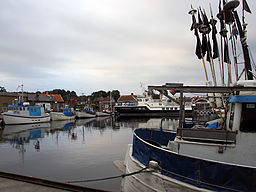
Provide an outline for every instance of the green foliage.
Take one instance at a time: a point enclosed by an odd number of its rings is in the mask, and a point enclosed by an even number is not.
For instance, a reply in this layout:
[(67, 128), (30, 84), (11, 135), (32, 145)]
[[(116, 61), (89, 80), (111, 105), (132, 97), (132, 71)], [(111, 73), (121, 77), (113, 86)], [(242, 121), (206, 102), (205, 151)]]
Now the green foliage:
[(111, 96), (116, 102), (120, 96), (120, 92), (118, 90), (115, 90), (111, 91)]
[(96, 98), (101, 97), (106, 98), (104, 97), (108, 97), (108, 96), (107, 92), (106, 92), (102, 90), (95, 92), (92, 93), (90, 97), (93, 99)]

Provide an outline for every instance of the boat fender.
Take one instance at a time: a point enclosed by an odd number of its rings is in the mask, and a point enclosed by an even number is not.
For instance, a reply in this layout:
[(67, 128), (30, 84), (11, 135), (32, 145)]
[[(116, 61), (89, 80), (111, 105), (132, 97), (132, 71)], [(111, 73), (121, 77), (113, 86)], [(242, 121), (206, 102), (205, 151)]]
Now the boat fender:
[(157, 161), (151, 160), (149, 162), (149, 169), (152, 171), (159, 172), (160, 171), (160, 167)]

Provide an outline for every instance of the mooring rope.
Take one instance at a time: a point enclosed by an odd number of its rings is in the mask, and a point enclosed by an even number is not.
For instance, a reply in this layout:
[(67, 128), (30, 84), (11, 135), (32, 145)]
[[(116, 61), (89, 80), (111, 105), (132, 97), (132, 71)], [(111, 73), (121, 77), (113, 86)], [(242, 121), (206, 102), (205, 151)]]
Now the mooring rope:
[(152, 172), (152, 170), (145, 170), (149, 167), (144, 167), (146, 168), (142, 168), (141, 170), (130, 173), (124, 174), (119, 175), (115, 176), (108, 177), (102, 178), (91, 179), (79, 180), (66, 181), (66, 183), (75, 183), (86, 182), (90, 182), (99, 181), (112, 179), (119, 178), (124, 178), (124, 177), (133, 175), (138, 174), (144, 172), (142, 173), (148, 172)]

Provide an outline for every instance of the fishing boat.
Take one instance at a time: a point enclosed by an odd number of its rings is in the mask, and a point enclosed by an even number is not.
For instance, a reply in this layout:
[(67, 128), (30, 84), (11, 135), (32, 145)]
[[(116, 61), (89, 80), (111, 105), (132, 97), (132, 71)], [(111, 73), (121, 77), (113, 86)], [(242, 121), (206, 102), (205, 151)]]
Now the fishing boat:
[[(148, 86), (152, 89), (167, 90), (174, 90), (180, 93), (180, 106), (183, 111), (183, 93), (209, 93), (214, 96), (221, 94), (225, 99), (225, 113), (215, 120), (199, 125), (195, 123), (191, 127), (186, 127), (185, 119), (183, 113), (180, 113), (179, 121), (179, 125), (176, 132), (165, 130), (161, 128), (151, 129), (146, 128), (142, 129), (136, 129), (133, 134), (133, 144), (129, 144), (124, 162), (125, 168), (125, 173), (129, 175), (122, 180), (122, 191), (210, 191), (256, 191), (256, 153), (255, 149), (256, 145), (255, 139), (256, 135), (255, 121), (256, 115), (256, 80), (254, 80), (251, 69), (249, 66), (250, 62), (246, 53), (247, 46), (243, 31), (239, 22), (237, 13), (234, 9), (240, 4), (235, 0), (224, 3), (223, 10), (227, 15), (228, 10), (235, 18), (239, 29), (239, 34), (242, 42), (245, 64), (244, 70), (246, 75), (246, 79), (237, 81), (229, 86), (181, 86), (177, 87), (167, 86)], [(195, 10), (191, 10), (192, 16)]]
[(76, 113), (76, 117), (79, 118), (91, 118), (96, 117), (96, 112), (90, 109), (86, 109), (82, 111), (77, 111)]
[[(180, 107), (177, 103), (173, 101), (169, 101), (169, 100), (166, 96), (162, 95), (160, 99), (154, 99), (150, 96), (139, 96), (136, 98), (136, 102), (132, 102), (128, 103), (127, 102), (123, 103), (117, 103), (114, 109), (118, 117), (164, 117), (168, 116), (177, 117), (179, 116), (180, 108)], [(191, 103), (186, 103), (189, 105), (186, 105), (185, 109), (185, 113), (189, 116), (193, 115), (192, 114), (192, 108)]]
[(64, 107), (63, 112), (50, 112), (50, 117), (52, 121), (61, 120), (73, 120), (75, 119), (75, 115), (70, 108), (65, 108)]
[(36, 123), (49, 122), (50, 120), (50, 116), (47, 112), (46, 114), (45, 111), (43, 107), (41, 106), (31, 106), (23, 105), (23, 103), (21, 103), (17, 105), (9, 105), (8, 110), (9, 111), (5, 112), (2, 113), (4, 124), (25, 124)]

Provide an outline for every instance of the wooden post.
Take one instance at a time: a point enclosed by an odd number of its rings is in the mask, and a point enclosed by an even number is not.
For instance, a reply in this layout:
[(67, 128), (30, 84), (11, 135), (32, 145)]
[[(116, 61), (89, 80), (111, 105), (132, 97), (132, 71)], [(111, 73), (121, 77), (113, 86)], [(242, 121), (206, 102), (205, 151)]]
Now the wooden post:
[(184, 112), (184, 107), (183, 102), (184, 104), (183, 99), (183, 91), (180, 91), (180, 104), (179, 119), (179, 128), (183, 128), (183, 122), (184, 118), (183, 115), (184, 117), (184, 113), (183, 110)]

